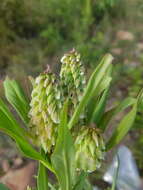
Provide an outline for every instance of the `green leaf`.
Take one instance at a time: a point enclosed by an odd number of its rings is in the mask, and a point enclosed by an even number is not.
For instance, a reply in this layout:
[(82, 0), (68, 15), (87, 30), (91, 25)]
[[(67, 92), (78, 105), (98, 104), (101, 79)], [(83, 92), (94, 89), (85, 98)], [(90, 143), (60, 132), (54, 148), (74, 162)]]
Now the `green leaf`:
[[(107, 70), (106, 75), (102, 80), (103, 80), (101, 84), (101, 85), (105, 84), (103, 85), (106, 85), (103, 92), (98, 98), (100, 100), (95, 100), (93, 101), (97, 102), (95, 107), (93, 107), (93, 111), (92, 113), (90, 122), (92, 123), (96, 123), (97, 127), (98, 125), (98, 124), (105, 110), (107, 99), (109, 92), (110, 84), (112, 79), (111, 76), (112, 70), (112, 66), (111, 63)], [(98, 95), (98, 91), (97, 90), (95, 93), (96, 96), (96, 92)], [(99, 85), (100, 89), (102, 86), (100, 87), (100, 83)], [(93, 103), (90, 104), (93, 105)], [(98, 90), (98, 88), (96, 89)]]
[(5, 95), (10, 104), (14, 107), (17, 112), (25, 124), (28, 124), (29, 122), (28, 114), (29, 110), (30, 109), (28, 100), (25, 94), (24, 93), (23, 89), (21, 87), (15, 80), (11, 80), (7, 78), (6, 79), (4, 82)]
[(11, 189), (7, 188), (4, 184), (0, 183), (0, 190), (9, 190)]
[(92, 115), (91, 123), (93, 123), (97, 124), (98, 127), (98, 124), (104, 112), (105, 108), (108, 95), (109, 91), (109, 86), (103, 93), (100, 99), (98, 104), (97, 105)]
[[(89, 102), (87, 106), (88, 114), (87, 112), (88, 119), (88, 123), (89, 123), (92, 122), (90, 123), (96, 122), (97, 125), (97, 120), (99, 121), (104, 111), (104, 110), (106, 103), (108, 93), (110, 84), (112, 79), (111, 75), (112, 71), (112, 64), (110, 64), (107, 70), (105, 75), (102, 79), (101, 81), (95, 89), (94, 95)], [(100, 118), (98, 117), (100, 114)], [(96, 113), (101, 113), (99, 114)]]
[(68, 126), (70, 130), (75, 124), (76, 124), (80, 116), (80, 115), (85, 107), (93, 96), (94, 96), (95, 90), (98, 86), (98, 85), (106, 75), (106, 73), (109, 68), (113, 58), (110, 54), (106, 54), (108, 55), (105, 55), (101, 61), (101, 62), (95, 70), (91, 76), (89, 80), (86, 88), (82, 98), (79, 104), (76, 108), (74, 113), (70, 121)]
[(99, 96), (100, 98), (103, 93), (109, 86), (112, 79), (111, 77), (104, 77), (106, 78), (101, 80), (103, 81), (100, 82), (95, 90), (94, 95), (95, 96), (91, 98), (87, 106), (87, 120), (88, 118), (87, 122), (90, 123), (92, 119), (94, 111), (95, 110), (99, 100)]
[(56, 172), (57, 177), (59, 181), (61, 188), (61, 190), (71, 190), (74, 183), (75, 167), (75, 154), (73, 140), (67, 125), (67, 121), (68, 103), (66, 102), (61, 113), (60, 122), (61, 120), (58, 131), (58, 136), (55, 149), (53, 153), (51, 158), (52, 164)]
[(48, 168), (52, 171), (54, 171), (50, 163), (42, 157), (40, 153), (39, 153), (29, 144), (28, 139), (29, 134), (21, 127), (19, 125), (16, 120), (15, 120), (13, 116), (9, 111), (7, 107), (0, 98), (0, 130), (4, 132), (9, 135), (9, 136), (15, 140), (20, 150), (25, 156), (35, 160), (39, 160), (40, 161)]
[[(40, 161), (41, 163), (51, 171), (54, 173), (55, 173), (55, 172), (52, 166), (51, 167), (51, 163), (48, 161), (49, 160), (42, 157), (44, 156), (40, 156), (42, 155), (34, 149), (25, 139), (20, 136), (18, 136), (9, 130), (8, 130), (4, 128), (4, 130), (3, 131), (7, 134), (12, 138), (13, 138), (18, 146), (19, 149), (23, 155), (31, 159)], [(0, 129), (3, 129), (1, 126), (0, 125)]]
[(8, 130), (12, 132), (17, 135), (21, 136), (22, 137), (27, 135), (26, 131), (21, 127), (20, 127), (18, 123), (15, 119), (11, 113), (8, 109), (7, 107), (1, 99), (0, 100), (0, 126), (1, 130), (2, 128), (6, 130)]
[[(48, 186), (48, 178), (47, 169), (43, 164), (39, 162), (38, 176), (37, 180), (37, 184), (38, 190), (48, 190), (49, 189)], [(44, 152), (41, 151), (41, 153), (44, 157), (45, 156)]]
[(104, 113), (100, 121), (99, 126), (104, 132), (105, 130), (112, 119), (119, 113), (123, 111), (127, 108), (133, 105), (136, 101), (136, 100), (135, 98), (131, 98), (129, 97), (127, 98), (120, 103), (120, 104)]
[(120, 142), (124, 137), (132, 126), (134, 122), (136, 116), (137, 110), (137, 102), (138, 104), (137, 99), (133, 106), (130, 112), (126, 114), (119, 124), (118, 126), (113, 133), (113, 134), (109, 140), (106, 145), (106, 150), (108, 150), (112, 148), (116, 145), (120, 143)]

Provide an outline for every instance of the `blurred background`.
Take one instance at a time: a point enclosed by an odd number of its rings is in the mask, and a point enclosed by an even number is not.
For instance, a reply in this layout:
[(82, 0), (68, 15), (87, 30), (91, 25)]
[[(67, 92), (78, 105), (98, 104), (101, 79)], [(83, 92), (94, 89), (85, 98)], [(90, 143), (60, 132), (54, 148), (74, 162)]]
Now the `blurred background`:
[[(27, 75), (37, 76), (49, 63), (54, 71), (58, 73), (60, 66), (60, 60), (62, 55), (73, 48), (73, 47), (81, 53), (82, 59), (88, 73), (97, 65), (100, 59), (105, 53), (110, 52), (114, 57), (114, 74), (113, 87), (111, 91), (111, 95), (110, 106), (114, 101), (119, 101), (127, 95), (131, 95), (135, 97), (143, 86), (143, 0), (27, 0), (0, 0), (0, 88), (1, 86), (0, 94), (3, 98), (3, 91), (2, 82), (7, 75), (13, 78), (20, 80), (28, 94), (29, 90)], [(34, 173), (35, 169), (35, 163), (25, 159), (19, 154), (12, 140), (2, 134), (0, 136), (0, 172), (1, 180), (9, 184), (13, 190), (17, 190), (13, 184), (13, 180), (18, 179), (19, 183), (31, 183), (31, 177)], [(133, 127), (123, 143), (129, 147), (136, 161), (140, 177), (143, 178), (143, 111), (139, 110), (137, 118)], [(25, 176), (26, 173), (28, 181), (24, 182), (22, 175)], [(23, 185), (17, 189), (22, 190)], [(16, 177), (21, 175), (21, 179)]]

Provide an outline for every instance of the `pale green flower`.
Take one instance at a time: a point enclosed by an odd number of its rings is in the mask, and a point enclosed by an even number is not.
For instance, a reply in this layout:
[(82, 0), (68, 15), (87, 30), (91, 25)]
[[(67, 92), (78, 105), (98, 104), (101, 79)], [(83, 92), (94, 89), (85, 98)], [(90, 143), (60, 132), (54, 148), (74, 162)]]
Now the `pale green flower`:
[(85, 86), (85, 82), (86, 84), (84, 69), (80, 58), (80, 54), (78, 54), (73, 48), (73, 50), (63, 56), (61, 60), (62, 63), (60, 75), (62, 87), (63, 93), (65, 98), (67, 97), (70, 99), (73, 106), (73, 108), (75, 108), (81, 99)]
[(99, 168), (101, 164), (101, 162), (104, 158), (104, 154), (105, 148), (104, 141), (101, 132), (97, 129), (93, 127), (89, 127), (83, 126), (79, 132), (78, 136), (77, 136), (75, 141), (76, 157), (76, 161), (77, 167), (79, 170), (83, 170), (88, 172), (92, 172)]
[(32, 99), (30, 104), (31, 108), (29, 115), (31, 119), (30, 125), (31, 133), (35, 136), (36, 140), (40, 146), (42, 146), (46, 153), (47, 151), (50, 153), (53, 145), (54, 146), (55, 145), (57, 133), (57, 127), (59, 123), (59, 111), (61, 107), (60, 98), (60, 92), (58, 88), (58, 83), (57, 83), (55, 75), (53, 74), (49, 71), (46, 72), (41, 74), (32, 82), (33, 84), (33, 89), (31, 95)]

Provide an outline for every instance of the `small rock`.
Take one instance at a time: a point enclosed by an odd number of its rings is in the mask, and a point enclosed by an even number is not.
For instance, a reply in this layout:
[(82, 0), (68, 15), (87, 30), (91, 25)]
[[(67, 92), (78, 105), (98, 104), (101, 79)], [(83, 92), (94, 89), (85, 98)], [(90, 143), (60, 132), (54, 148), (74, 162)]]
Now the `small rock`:
[(111, 50), (112, 53), (116, 55), (121, 55), (122, 51), (122, 49), (120, 48), (115, 48)]
[(18, 157), (14, 159), (14, 167), (18, 167), (23, 164), (23, 162), (22, 158)]
[(130, 41), (134, 40), (134, 36), (131, 32), (122, 30), (121, 30), (117, 32), (116, 36), (118, 40), (126, 40)]
[(138, 50), (141, 50), (139, 51), (143, 50), (143, 43), (138, 43), (137, 46)]
[(29, 185), (31, 185), (31, 181), (33, 181), (33, 176), (35, 172), (35, 162), (31, 162), (29, 163), (25, 166), (19, 169), (14, 170), (14, 169), (9, 170), (8, 173), (1, 178), (0, 179), (0, 183), (2, 183), (6, 185), (6, 186), (12, 190), (26, 190), (26, 187)]
[(10, 168), (10, 166), (8, 160), (3, 160), (1, 166), (2, 164), (2, 168), (4, 172), (7, 172)]

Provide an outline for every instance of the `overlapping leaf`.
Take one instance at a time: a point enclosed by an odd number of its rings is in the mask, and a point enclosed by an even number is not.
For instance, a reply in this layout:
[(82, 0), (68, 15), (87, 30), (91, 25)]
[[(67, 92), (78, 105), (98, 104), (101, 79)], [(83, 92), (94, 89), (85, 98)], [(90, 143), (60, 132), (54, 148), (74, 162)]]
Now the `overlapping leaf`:
[(70, 133), (67, 124), (67, 101), (64, 106), (62, 111), (61, 116), (58, 134), (58, 138), (56, 144), (56, 146), (51, 158), (53, 166), (56, 172), (61, 188), (61, 190), (71, 190), (72, 186), (74, 182), (75, 166), (75, 157), (74, 146), (71, 134)]
[(120, 143), (120, 142), (124, 137), (132, 126), (136, 116), (137, 110), (137, 102), (138, 104), (137, 100), (136, 100), (130, 112), (125, 115), (119, 124), (116, 128), (111, 137), (107, 143), (106, 146), (106, 150), (108, 150), (112, 148), (116, 145)]
[(39, 160), (48, 168), (53, 171), (54, 171), (50, 163), (42, 157), (40, 153), (35, 150), (30, 144), (27, 137), (30, 135), (21, 127), (20, 126), (14, 118), (12, 114), (9, 111), (7, 107), (3, 102), (4, 101), (0, 100), (0, 130), (4, 132), (9, 135), (9, 136), (15, 140), (20, 150), (25, 156), (35, 160)]
[(28, 115), (29, 109), (30, 109), (28, 100), (24, 93), (24, 92), (20, 85), (15, 80), (11, 80), (7, 78), (6, 79), (4, 82), (5, 95), (10, 104), (14, 107), (21, 118), (25, 124), (28, 124), (29, 120)]
[(123, 111), (134, 104), (136, 101), (136, 99), (135, 98), (131, 98), (129, 97), (127, 98), (120, 103), (120, 104), (104, 113), (100, 121), (99, 126), (103, 131), (108, 127), (108, 125), (113, 118), (119, 113)]
[(112, 64), (110, 64), (106, 71), (104, 76), (101, 81), (98, 85), (96, 89), (95, 87), (94, 97), (92, 98), (91, 99), (89, 103), (88, 109), (90, 110), (90, 116), (88, 113), (88, 119), (90, 122), (91, 123), (96, 123), (97, 126), (105, 110), (107, 99), (109, 92), (110, 84), (112, 79), (111, 75), (112, 71)]

